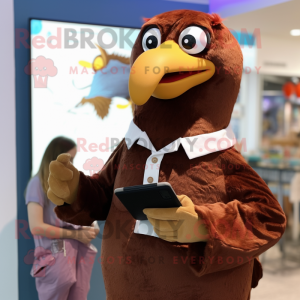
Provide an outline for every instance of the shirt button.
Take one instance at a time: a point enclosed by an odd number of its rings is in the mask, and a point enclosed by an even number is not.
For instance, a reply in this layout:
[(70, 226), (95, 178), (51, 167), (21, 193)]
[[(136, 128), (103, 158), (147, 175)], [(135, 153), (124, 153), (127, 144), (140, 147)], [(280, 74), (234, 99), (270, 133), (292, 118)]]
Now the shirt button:
[(152, 160), (153, 163), (157, 163), (158, 161), (159, 160), (155, 157), (153, 157)]
[(148, 177), (147, 181), (149, 182), (147, 183), (152, 183), (153, 181), (153, 177)]

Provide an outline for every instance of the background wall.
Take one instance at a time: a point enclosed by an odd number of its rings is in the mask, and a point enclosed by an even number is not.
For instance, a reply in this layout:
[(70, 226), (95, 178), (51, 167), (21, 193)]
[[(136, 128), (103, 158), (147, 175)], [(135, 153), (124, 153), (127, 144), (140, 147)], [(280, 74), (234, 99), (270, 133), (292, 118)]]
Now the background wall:
[(262, 73), (266, 74), (282, 76), (300, 76), (300, 45), (299, 38), (287, 37), (280, 37), (280, 43), (277, 36), (265, 35), (266, 34), (262, 35), (263, 45), (257, 52), (257, 65), (262, 67)]
[(219, 14), (223, 17), (226, 17), (241, 14), (247, 12), (256, 10), (270, 6), (290, 1), (291, 0), (262, 0), (264, 1), (258, 0), (210, 0), (209, 3), (210, 12), (214, 12)]
[[(16, 36), (15, 61), (16, 69), (16, 123), (17, 157), (17, 179), (18, 219), (22, 220), (19, 227), (24, 228), (20, 231), (20, 237), (18, 241), (19, 281), (19, 290), (20, 300), (37, 300), (37, 294), (35, 288), (34, 281), (29, 274), (31, 266), (24, 263), (24, 258), (30, 250), (34, 248), (32, 237), (29, 232), (27, 220), (27, 214), (24, 197), (24, 192), (31, 173), (31, 156), (30, 95), (30, 77), (24, 73), (24, 68), (27, 64), (30, 58), (30, 49), (25, 45), (29, 45), (29, 22), (30, 18), (64, 21), (92, 24), (110, 25), (130, 27), (140, 27), (142, 24), (142, 17), (150, 17), (163, 12), (176, 9), (190, 9), (208, 12), (208, 5), (154, 0), (150, 1), (144, 0), (62, 0), (41, 1), (37, 0), (14, 0), (14, 9)], [(100, 264), (96, 263), (93, 270), (89, 300), (95, 299), (105, 299), (105, 293), (102, 279)], [(98, 257), (100, 254), (101, 242), (99, 238), (94, 243), (99, 250)], [(7, 68), (12, 68), (13, 63), (9, 63)], [(2, 28), (7, 29), (7, 24), (3, 24)], [(14, 135), (14, 127), (9, 132)], [(4, 299), (14, 300), (11, 296)], [(11, 157), (15, 154), (10, 153)], [(16, 278), (16, 271), (14, 275)]]
[[(249, 155), (252, 151), (258, 153), (262, 138), (261, 89), (263, 85), (263, 79), (266, 75), (287, 76), (300, 76), (300, 60), (299, 56), (300, 46), (300, 36), (290, 36), (290, 30), (299, 28), (298, 13), (300, 9), (300, 1), (296, 0), (290, 1), (259, 1), (261, 2), (244, 0), (246, 4), (251, 2), (252, 8), (247, 12), (233, 15), (237, 10), (230, 10), (231, 15), (227, 18), (224, 9), (229, 9), (232, 5), (239, 9), (239, 1), (233, 0), (210, 0), (210, 9), (217, 4), (221, 4), (215, 10), (225, 17), (224, 24), (229, 28), (237, 32), (242, 31), (254, 36), (256, 41), (255, 47), (243, 47), (244, 61), (244, 67), (250, 67), (252, 70), (250, 74), (243, 73), (241, 93), (241, 101), (244, 108), (240, 126), (241, 136), (247, 140), (247, 151)], [(257, 10), (257, 5), (270, 6)], [(243, 9), (248, 5), (241, 5)], [(281, 2), (281, 4), (271, 5), (276, 3)], [(278, 20), (280, 20), (280, 26), (278, 26)]]
[(15, 237), (15, 225), (17, 205), (16, 188), (16, 161), (15, 106), (15, 86), (14, 82), (15, 78), (14, 47), (14, 27), (13, 0), (7, 0), (5, 1), (0, 1), (0, 25), (1, 47), (1, 57), (2, 55), (0, 78), (0, 101), (1, 105), (0, 114), (0, 152), (1, 162), (0, 185), (1, 196), (0, 199), (1, 206), (0, 215), (0, 264), (1, 268), (0, 277), (0, 283), (1, 299), (18, 300), (18, 280), (17, 269), (18, 265), (17, 254), (17, 240)]

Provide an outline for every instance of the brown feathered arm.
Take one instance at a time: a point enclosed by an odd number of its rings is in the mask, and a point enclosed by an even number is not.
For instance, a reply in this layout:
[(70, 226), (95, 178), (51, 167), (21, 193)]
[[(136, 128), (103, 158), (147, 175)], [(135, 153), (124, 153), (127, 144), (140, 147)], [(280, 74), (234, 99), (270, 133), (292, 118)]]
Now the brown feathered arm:
[(73, 224), (89, 226), (96, 220), (106, 220), (111, 204), (113, 192), (113, 188), (116, 174), (118, 169), (116, 166), (118, 166), (124, 143), (124, 139), (118, 146), (112, 154), (103, 168), (99, 173), (92, 176), (87, 176), (80, 172), (80, 176), (78, 192), (76, 201), (70, 205), (57, 206), (55, 209), (57, 216), (62, 220)]
[[(278, 242), (284, 232), (286, 225), (286, 220), (285, 215), (280, 205), (266, 184), (250, 166), (248, 166), (242, 157), (234, 148), (221, 154), (221, 163), (224, 170), (227, 199), (223, 202), (219, 202), (211, 204), (196, 205), (195, 209), (199, 216), (204, 221), (209, 232), (209, 238), (204, 250), (200, 243), (190, 244), (189, 248), (190, 256), (193, 258), (190, 265), (198, 276), (237, 267), (245, 263), (252, 263), (254, 258), (258, 256)], [(259, 264), (256, 258), (254, 264), (254, 269)], [(239, 165), (246, 167), (234, 168)]]

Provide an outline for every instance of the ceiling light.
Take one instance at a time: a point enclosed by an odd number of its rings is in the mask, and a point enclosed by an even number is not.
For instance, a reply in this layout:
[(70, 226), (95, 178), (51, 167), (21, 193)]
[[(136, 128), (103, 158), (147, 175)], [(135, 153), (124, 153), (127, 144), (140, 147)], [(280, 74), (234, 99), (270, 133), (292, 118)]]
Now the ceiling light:
[(300, 36), (300, 29), (294, 29), (290, 31), (290, 34), (293, 36)]

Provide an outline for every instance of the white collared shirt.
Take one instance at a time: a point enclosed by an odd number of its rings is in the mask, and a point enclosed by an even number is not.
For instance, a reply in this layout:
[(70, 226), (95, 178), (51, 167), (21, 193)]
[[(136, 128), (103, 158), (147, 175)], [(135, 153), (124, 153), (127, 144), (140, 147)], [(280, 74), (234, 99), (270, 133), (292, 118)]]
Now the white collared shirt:
[[(160, 150), (156, 150), (150, 140), (146, 132), (143, 131), (132, 121), (125, 136), (125, 140), (128, 150), (137, 140), (137, 144), (151, 150), (151, 155), (146, 159), (143, 183), (144, 184), (158, 183), (160, 167), (162, 161), (165, 154), (175, 152), (178, 150), (180, 145), (183, 147), (189, 159), (191, 159), (227, 149), (233, 146), (236, 142), (235, 136), (230, 126), (225, 129), (210, 133), (191, 137), (179, 138), (166, 146)], [(150, 222), (148, 221), (137, 221), (134, 232), (136, 233), (149, 235), (157, 237)], [(145, 225), (143, 229), (141, 225)]]
[(165, 154), (177, 151), (180, 145), (183, 147), (189, 159), (203, 156), (208, 154), (227, 149), (233, 146), (236, 142), (235, 136), (230, 126), (225, 129), (211, 133), (191, 137), (179, 138), (166, 146), (160, 150), (156, 150), (152, 144), (146, 132), (143, 131), (132, 121), (125, 136), (125, 141), (128, 149), (138, 140), (137, 144), (147, 148), (152, 152), (145, 164), (145, 168), (143, 184), (158, 183), (159, 175), (160, 165)]

